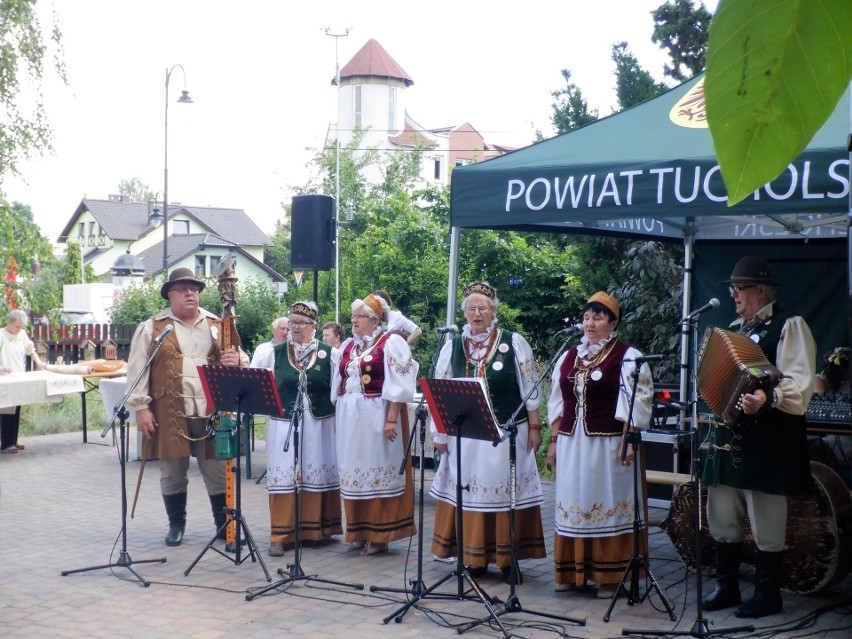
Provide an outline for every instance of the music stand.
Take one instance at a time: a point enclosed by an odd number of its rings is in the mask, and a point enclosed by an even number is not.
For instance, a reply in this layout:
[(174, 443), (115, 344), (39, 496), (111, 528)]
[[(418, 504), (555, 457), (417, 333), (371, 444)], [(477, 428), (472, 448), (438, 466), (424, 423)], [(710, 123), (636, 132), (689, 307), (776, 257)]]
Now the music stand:
[[(273, 373), (269, 369), (216, 365), (203, 365), (197, 367), (208, 407), (214, 411), (235, 413), (235, 436), (238, 446), (241, 439), (240, 429), (244, 414), (279, 415), (283, 413)], [(206, 552), (211, 549), (239, 566), (248, 557), (260, 563), (267, 580), (271, 582), (271, 577), (241, 511), (241, 474), (239, 449), (237, 449), (235, 465), (232, 470), (235, 474), (235, 509), (226, 508), (227, 517), (224, 523), (214, 534), (210, 541), (183, 573), (186, 577)], [(231, 557), (213, 545), (219, 534), (233, 522), (236, 527), (235, 557)], [(241, 557), (240, 528), (242, 528), (248, 550), (247, 557)]]
[(398, 624), (406, 612), (420, 600), (429, 596), (434, 590), (453, 577), (457, 577), (457, 593), (454, 599), (461, 600), (470, 599), (465, 590), (465, 581), (486, 610), (507, 639), (511, 636), (492, 607), (493, 600), (476, 581), (464, 563), (463, 502), (461, 479), (461, 437), (499, 443), (502, 438), (481, 379), (465, 380), (419, 379), (422, 392), (438, 431), (456, 437), (456, 568), (429, 588), (416, 595), (386, 620), (393, 618)]
[[(523, 606), (517, 593), (517, 588), (522, 580), (521, 573), (515, 552), (516, 538), (516, 520), (517, 454), (517, 437), (518, 431), (516, 420), (529, 399), (539, 391), (541, 381), (546, 377), (567, 347), (570, 340), (566, 339), (553, 355), (547, 366), (543, 369), (525, 397), (520, 402), (515, 410), (502, 427), (503, 431), (508, 432), (509, 444), (509, 475), (510, 497), (509, 536), (510, 544), (511, 564), (507, 581), (511, 587), (509, 596), (497, 614), (524, 613), (585, 626), (586, 622), (582, 619), (558, 615), (546, 612), (530, 609)], [(460, 633), (487, 622), (486, 618), (464, 624), (459, 631)]]
[(302, 546), (300, 516), (301, 512), (300, 503), (301, 462), (300, 453), (300, 425), (303, 419), (304, 408), (303, 406), (307, 392), (307, 380), (306, 369), (300, 369), (296, 396), (290, 416), (290, 428), (284, 446), (284, 451), (288, 451), (291, 435), (294, 448), (293, 464), (294, 472), (294, 562), (288, 565), (289, 571), (279, 568), (277, 573), (285, 577), (257, 591), (246, 594), (245, 599), (249, 601), (271, 590), (278, 589), (288, 584), (298, 581), (311, 581), (330, 585), (350, 588), (363, 591), (363, 584), (341, 582), (320, 578), (316, 575), (306, 575), (301, 566), (301, 556)]
[(153, 344), (145, 363), (132, 384), (126, 387), (125, 395), (113, 409), (113, 416), (100, 434), (103, 439), (110, 428), (114, 428), (115, 420), (119, 419), (119, 449), (121, 500), (121, 514), (122, 518), (121, 535), (122, 544), (118, 560), (107, 564), (93, 566), (85, 568), (61, 571), (62, 577), (71, 574), (108, 568), (115, 574), (113, 567), (124, 567), (140, 582), (143, 587), (147, 587), (151, 584), (133, 568), (133, 564), (148, 563), (166, 563), (166, 558), (140, 560), (132, 560), (127, 549), (127, 506), (126, 483), (126, 453), (125, 438), (126, 424), (129, 414), (125, 404), (143, 377), (148, 371), (153, 360), (163, 343), (161, 339)]
[(692, 351), (698, 343), (698, 316), (691, 315), (681, 321), (683, 333), (687, 336), (687, 352), (691, 354), (691, 367), (689, 372), (691, 421), (692, 427), (690, 440), (691, 470), (693, 477), (695, 512), (695, 537), (696, 565), (695, 569), (696, 583), (696, 616), (690, 629), (677, 631), (648, 630), (624, 628), (621, 632), (625, 635), (654, 636), (690, 636), (705, 639), (712, 636), (754, 631), (754, 625), (748, 625), (711, 629), (708, 620), (704, 617), (702, 603), (703, 596), (701, 504), (701, 460), (698, 442), (699, 432), (698, 407), (698, 392), (696, 374), (696, 353)]
[[(640, 547), (640, 539), (642, 527), (642, 513), (643, 507), (639, 488), (641, 479), (639, 475), (641, 432), (637, 428), (633, 420), (635, 400), (642, 363), (636, 362), (632, 375), (632, 390), (628, 409), (627, 430), (620, 456), (621, 461), (626, 460), (627, 446), (631, 446), (634, 453), (633, 462), (633, 499), (634, 503), (633, 524), (633, 553), (630, 557), (607, 610), (603, 617), (603, 622), (609, 622), (614, 605), (622, 593), (626, 592), (628, 605), (640, 604), (648, 599), (652, 590), (656, 592), (665, 607), (671, 621), (675, 621), (676, 617), (672, 604), (659, 586), (648, 562)], [(644, 593), (640, 594), (639, 573), (644, 569), (648, 584)], [(626, 584), (629, 576), (630, 582), (629, 588)]]

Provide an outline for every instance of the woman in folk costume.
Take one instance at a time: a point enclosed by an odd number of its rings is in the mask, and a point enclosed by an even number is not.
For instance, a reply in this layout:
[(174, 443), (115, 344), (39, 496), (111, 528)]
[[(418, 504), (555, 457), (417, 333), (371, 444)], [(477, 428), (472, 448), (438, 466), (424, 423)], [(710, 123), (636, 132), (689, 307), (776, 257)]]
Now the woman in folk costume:
[[(457, 555), (456, 506), (456, 455), (461, 454), (461, 483), (472, 488), (463, 494), (463, 562), (472, 568), (474, 574), (485, 572), (490, 562), (496, 564), (510, 583), (512, 578), (512, 548), (510, 538), (510, 443), (507, 439), (495, 447), (492, 442), (463, 438), (458, 452), (456, 438), (433, 431), (433, 443), (443, 454), (429, 493), (437, 499), (432, 553), (438, 557), (447, 558)], [(498, 302), (495, 290), (486, 282), (474, 282), (464, 289), (462, 307), (466, 322), (461, 334), (443, 346), (436, 365), (435, 376), (441, 379), (472, 377), (484, 378), (496, 419), (503, 426), (531, 391), (535, 382), (533, 353), (527, 341), (519, 334), (497, 328), (496, 317)], [(514, 559), (543, 558), (545, 554), (540, 508), (543, 501), (535, 454), (542, 442), (539, 412), (540, 394), (536, 388), (516, 417), (517, 441), (515, 537)]]
[[(620, 304), (611, 296), (599, 290), (583, 307), (583, 338), (556, 361), (552, 374), (548, 413), (552, 431), (546, 459), (556, 468), (556, 496), (554, 554), (556, 591), (566, 591), (585, 586), (588, 580), (598, 584), (597, 597), (612, 598), (633, 552), (633, 524), (634, 506), (633, 475), (634, 451), (629, 445), (624, 461), (622, 455), (632, 389), (632, 376), (636, 365), (631, 359), (641, 356), (640, 352), (617, 339), (615, 330), (620, 320)], [(647, 363), (641, 365), (631, 422), (638, 427), (647, 427), (651, 418), (653, 387)], [(642, 550), (647, 550), (647, 529), (643, 528)]]
[(273, 369), (285, 416), (292, 417), (301, 376), (305, 376), (305, 390), (299, 427), (299, 470), (294, 467), (295, 444), (293, 432), (286, 452), (284, 446), (290, 427), (290, 420), (270, 420), (267, 442), (267, 485), (271, 528), (269, 556), (283, 556), (286, 544), (294, 543), (295, 481), (299, 472), (300, 539), (309, 542), (319, 542), (342, 532), (340, 497), (335, 438), (335, 409), (330, 397), (332, 370), (331, 347), (314, 338), (317, 325), (317, 308), (313, 302), (298, 302), (289, 307), (289, 339), (274, 347)]
[(403, 475), (398, 473), (408, 436), (407, 403), (413, 400), (419, 366), (413, 359), (405, 338), (387, 332), (388, 306), (384, 300), (372, 294), (351, 304), (353, 337), (342, 344), (335, 356), (332, 401), (336, 401), (337, 447), (340, 482), (346, 521), (345, 537), (350, 549), (366, 556), (386, 552), (389, 542), (410, 537), (416, 533), (413, 517), (413, 486), (410, 460)]

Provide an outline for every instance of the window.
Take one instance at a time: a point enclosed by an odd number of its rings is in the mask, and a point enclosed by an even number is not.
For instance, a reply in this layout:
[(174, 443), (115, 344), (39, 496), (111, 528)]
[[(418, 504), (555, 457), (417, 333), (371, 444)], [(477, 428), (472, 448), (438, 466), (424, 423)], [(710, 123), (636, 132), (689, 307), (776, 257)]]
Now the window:
[(97, 222), (93, 221), (89, 221), (88, 238), (88, 242), (89, 246), (95, 246), (95, 238), (97, 227)]
[(216, 274), (217, 270), (218, 270), (219, 264), (223, 256), (210, 256), (210, 270), (211, 274)]
[(354, 111), (353, 124), (355, 128), (360, 128), (362, 123), (362, 88), (359, 84), (354, 87), (354, 105), (353, 103)]
[(388, 87), (389, 91), (388, 112), (388, 132), (396, 131), (397, 89), (396, 87)]
[(177, 235), (185, 235), (189, 233), (189, 220), (172, 220), (172, 234)]
[(196, 278), (201, 279), (206, 278), (206, 272), (207, 256), (203, 255), (195, 255), (195, 274)]
[(441, 157), (434, 157), (434, 179), (439, 182), (442, 178), (441, 167)]

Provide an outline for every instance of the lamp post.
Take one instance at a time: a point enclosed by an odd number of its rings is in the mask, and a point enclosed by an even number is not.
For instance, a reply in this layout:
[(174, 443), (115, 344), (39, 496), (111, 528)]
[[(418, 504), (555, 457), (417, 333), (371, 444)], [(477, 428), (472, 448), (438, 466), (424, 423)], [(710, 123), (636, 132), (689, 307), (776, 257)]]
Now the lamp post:
[(340, 269), (339, 258), (339, 235), (340, 217), (339, 213), (340, 199), (340, 140), (339, 136), (340, 102), (340, 83), (338, 49), (339, 38), (348, 36), (352, 28), (346, 27), (343, 33), (332, 33), (328, 26), (325, 30), (326, 35), (335, 38), (335, 83), (337, 94), (337, 122), (335, 127), (336, 137), (336, 162), (335, 185), (335, 296), (335, 321), (339, 323), (340, 294), (339, 285), (339, 273)]
[(163, 239), (163, 263), (162, 267), (164, 279), (168, 278), (168, 164), (168, 123), (169, 93), (169, 84), (172, 73), (179, 68), (183, 74), (184, 80), (184, 88), (177, 102), (185, 104), (193, 103), (186, 88), (186, 76), (184, 68), (179, 63), (169, 68), (166, 69), (165, 84), (165, 106), (164, 129), (165, 134), (164, 145), (164, 177), (163, 200), (163, 226), (164, 230)]

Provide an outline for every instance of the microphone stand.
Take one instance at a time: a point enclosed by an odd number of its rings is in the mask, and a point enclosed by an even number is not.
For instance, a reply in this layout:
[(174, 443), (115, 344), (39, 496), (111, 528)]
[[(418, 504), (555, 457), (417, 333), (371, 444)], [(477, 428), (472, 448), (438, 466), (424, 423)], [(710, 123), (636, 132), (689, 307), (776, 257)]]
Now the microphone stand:
[[(259, 590), (251, 592), (245, 596), (246, 601), (250, 601), (260, 595), (294, 582), (303, 580), (350, 588), (363, 591), (363, 584), (339, 582), (319, 578), (315, 575), (306, 575), (301, 566), (301, 555), (302, 547), (300, 517), (301, 510), (300, 505), (301, 464), (300, 451), (300, 425), (303, 421), (304, 407), (304, 400), (307, 395), (307, 373), (303, 367), (299, 372), (299, 378), (296, 398), (293, 406), (288, 433), (283, 448), (284, 452), (288, 452), (292, 435), (294, 457), (293, 458), (294, 480), (294, 562), (288, 565), (289, 572), (285, 572), (283, 568), (278, 568), (277, 573), (285, 577)], [(306, 358), (313, 351), (309, 351), (301, 357)]]
[(698, 320), (700, 312), (686, 317), (681, 321), (682, 325), (688, 324), (687, 342), (689, 346), (687, 350), (691, 355), (690, 360), (692, 364), (689, 373), (691, 417), (690, 449), (693, 479), (695, 512), (695, 535), (696, 617), (689, 631), (635, 630), (624, 628), (622, 632), (627, 635), (668, 636), (689, 636), (701, 638), (743, 632), (754, 632), (754, 626), (750, 625), (735, 627), (710, 629), (707, 621), (703, 616), (702, 600), (703, 596), (702, 568), (701, 509), (701, 462), (698, 441), (699, 434), (698, 411), (698, 393), (696, 377), (696, 354), (691, 352), (697, 343)]
[[(526, 395), (501, 429), (509, 434), (504, 438), (508, 437), (510, 441), (509, 453), (510, 459), (510, 483), (509, 535), (510, 543), (511, 563), (509, 575), (506, 580), (510, 586), (510, 594), (506, 601), (492, 615), (498, 617), (511, 613), (527, 613), (551, 619), (573, 623), (582, 626), (586, 626), (586, 620), (558, 615), (524, 608), (517, 594), (517, 586), (522, 582), (522, 578), (515, 551), (516, 539), (516, 476), (517, 448), (516, 441), (518, 429), (514, 424), (516, 418), (527, 402), (534, 394), (539, 392), (539, 384), (554, 366), (556, 362), (567, 349), (570, 339), (570, 335), (562, 343), (547, 365)], [(488, 622), (492, 617), (486, 617), (459, 627), (456, 631), (460, 634), (472, 628)], [(460, 539), (458, 545), (461, 550), (464, 541)]]
[(133, 568), (133, 564), (148, 563), (166, 563), (166, 558), (140, 560), (133, 561), (127, 549), (127, 506), (126, 483), (126, 457), (125, 434), (126, 422), (129, 416), (125, 403), (136, 388), (143, 376), (148, 370), (156, 354), (162, 345), (162, 340), (156, 342), (140, 372), (119, 403), (114, 407), (113, 416), (100, 434), (103, 439), (118, 418), (119, 422), (119, 451), (121, 499), (121, 515), (122, 519), (121, 530), (121, 548), (117, 562), (71, 570), (61, 571), (62, 576), (81, 572), (85, 572), (109, 568), (115, 574), (112, 568), (117, 567), (125, 568), (145, 587), (150, 586), (150, 582), (143, 577)]
[[(414, 598), (382, 620), (385, 625), (393, 619), (400, 623), (406, 611), (428, 591), (423, 578), (424, 552), (424, 525), (425, 465), (425, 445), (428, 410), (425, 404), (425, 398), (422, 394), (415, 411), (415, 426), (411, 430), (399, 471), (400, 476), (404, 473), (412, 446), (414, 441), (415, 433), (419, 433), (419, 470), (418, 507), (417, 574), (415, 578), (410, 580), (411, 588), (396, 588), (375, 586), (370, 586), (370, 592), (383, 592), (406, 593)], [(431, 362), (428, 378), (433, 378), (438, 358), (445, 342), (442, 336), (438, 341)], [(451, 595), (430, 592), (428, 596), (438, 598), (455, 598)]]
[[(639, 448), (641, 441), (641, 433), (633, 422), (634, 406), (641, 366), (637, 361), (632, 374), (632, 388), (628, 412), (628, 428), (620, 458), (625, 461), (628, 444), (632, 447), (634, 452), (633, 475), (633, 499), (634, 503), (633, 526), (633, 553), (629, 559), (623, 575), (617, 587), (607, 610), (603, 617), (603, 622), (608, 622), (615, 604), (621, 593), (625, 591), (628, 597), (628, 605), (640, 604), (648, 598), (652, 589), (657, 593), (668, 613), (671, 621), (675, 621), (676, 617), (672, 604), (660, 588), (645, 557), (641, 552), (640, 543), (642, 524), (642, 504), (640, 503)], [(644, 569), (649, 584), (644, 594), (639, 595), (639, 571)], [(630, 589), (624, 585), (629, 574), (630, 578)], [(625, 630), (625, 634), (630, 634)]]

